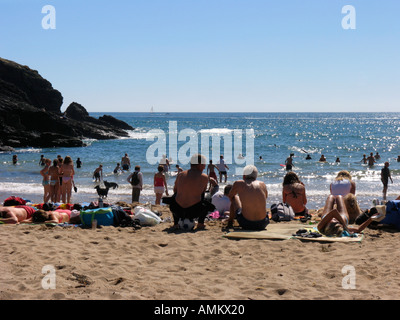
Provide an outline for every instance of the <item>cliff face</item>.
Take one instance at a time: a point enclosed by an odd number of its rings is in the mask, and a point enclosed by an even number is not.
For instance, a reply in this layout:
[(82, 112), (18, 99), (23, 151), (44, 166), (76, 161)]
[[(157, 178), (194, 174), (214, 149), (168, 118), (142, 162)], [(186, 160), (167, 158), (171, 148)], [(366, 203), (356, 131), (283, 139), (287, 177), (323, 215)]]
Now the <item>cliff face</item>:
[(85, 108), (77, 103), (73, 103), (69, 106), (64, 114), (60, 113), (63, 100), (61, 93), (53, 88), (51, 83), (41, 77), (37, 71), (8, 60), (0, 58), (0, 150), (10, 150), (14, 147), (71, 147), (84, 146), (83, 139), (87, 138), (98, 139), (115, 139), (128, 136), (127, 130), (134, 130), (131, 126), (111, 116), (104, 116), (98, 119), (89, 116)]

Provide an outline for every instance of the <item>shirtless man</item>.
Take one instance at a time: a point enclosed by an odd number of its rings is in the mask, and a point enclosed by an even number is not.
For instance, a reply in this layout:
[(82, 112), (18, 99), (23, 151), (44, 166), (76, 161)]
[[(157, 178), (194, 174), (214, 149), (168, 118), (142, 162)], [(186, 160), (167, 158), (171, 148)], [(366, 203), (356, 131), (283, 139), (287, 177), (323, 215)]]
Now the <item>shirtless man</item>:
[(199, 154), (195, 154), (191, 159), (190, 169), (182, 172), (177, 176), (174, 187), (175, 200), (170, 205), (170, 210), (172, 211), (174, 219), (174, 228), (179, 228), (178, 222), (180, 218), (186, 218), (191, 219), (198, 218), (197, 229), (205, 229), (204, 220), (208, 213), (208, 208), (204, 206), (204, 202), (203, 197), (207, 187), (208, 181), (208, 176), (203, 171), (205, 167), (206, 158)]
[(22, 206), (8, 207), (0, 207), (0, 222), (2, 222), (5, 224), (18, 224), (27, 220), (30, 219), (36, 210), (36, 209), (28, 206), (20, 205)]
[(239, 224), (243, 229), (254, 230), (263, 230), (270, 223), (266, 211), (266, 200), (268, 196), (267, 188), (264, 182), (255, 180), (257, 179), (258, 171), (256, 167), (252, 165), (249, 165), (244, 168), (243, 175), (243, 180), (235, 181), (228, 196), (230, 198), (231, 202), (230, 212), (228, 220), (228, 228), (233, 226), (234, 219), (236, 218)]
[(291, 154), (290, 155), (285, 161), (286, 169), (288, 171), (292, 170), (293, 165), (294, 167), (293, 162), (293, 156), (295, 155)]
[(389, 168), (389, 162), (386, 161), (384, 165), (384, 168), (381, 169), (381, 180), (383, 184), (383, 200), (386, 200), (388, 187), (388, 182), (390, 178), (392, 184), (393, 182)]
[(371, 166), (369, 167), (373, 166), (376, 161), (374, 156), (372, 152), (371, 152), (369, 157), (367, 158), (368, 164), (368, 166)]
[[(210, 161), (209, 159), (209, 165), (207, 167), (207, 173), (209, 178), (212, 178), (218, 181), (217, 174), (216, 176), (215, 169), (219, 171), (219, 170), (216, 165), (213, 164), (211, 159)], [(210, 184), (209, 189), (211, 189), (211, 181)]]
[(98, 168), (96, 168), (93, 174), (93, 179), (95, 179), (95, 182), (100, 182), (103, 176), (103, 172), (102, 165), (101, 163)]
[(121, 165), (123, 170), (129, 170), (129, 169), (131, 166), (130, 160), (127, 153), (126, 152), (124, 157), (122, 157), (121, 161)]

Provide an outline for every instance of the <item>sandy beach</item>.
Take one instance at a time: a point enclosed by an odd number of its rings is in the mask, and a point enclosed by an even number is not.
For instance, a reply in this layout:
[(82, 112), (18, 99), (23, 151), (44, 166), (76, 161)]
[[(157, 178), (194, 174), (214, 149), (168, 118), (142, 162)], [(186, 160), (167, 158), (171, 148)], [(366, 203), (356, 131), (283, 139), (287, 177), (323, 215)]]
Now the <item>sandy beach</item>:
[[(3, 248), (0, 266), (2, 273), (0, 281), (0, 300), (225, 300), (293, 300), (313, 299), (333, 300), (339, 299), (356, 300), (398, 299), (400, 295), (400, 276), (396, 266), (400, 258), (400, 253), (397, 247), (400, 239), (400, 233), (389, 229), (366, 228), (361, 243), (332, 243), (310, 242), (293, 239), (285, 240), (229, 239), (223, 236), (226, 232), (220, 220), (206, 222), (206, 230), (189, 232), (171, 231), (172, 222), (164, 222), (154, 226), (139, 229), (116, 227), (101, 227), (93, 230), (76, 227), (52, 227), (41, 225), (0, 225), (0, 244)], [(348, 273), (341, 271), (346, 266), (354, 267), (355, 288), (346, 289), (341, 283)], [(46, 266), (53, 268), (55, 277), (55, 288), (43, 289), (43, 279), (49, 274), (42, 270)], [(152, 206), (163, 214), (163, 218), (170, 216), (169, 208)], [(298, 220), (279, 224), (297, 224), (300, 230), (304, 225)]]

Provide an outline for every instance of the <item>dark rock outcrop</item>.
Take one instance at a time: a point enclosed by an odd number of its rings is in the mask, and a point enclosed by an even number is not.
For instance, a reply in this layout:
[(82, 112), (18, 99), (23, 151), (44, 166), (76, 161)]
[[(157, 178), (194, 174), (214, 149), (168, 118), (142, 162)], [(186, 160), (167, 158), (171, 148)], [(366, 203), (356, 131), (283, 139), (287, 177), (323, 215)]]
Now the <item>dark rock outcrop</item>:
[(127, 130), (133, 130), (131, 126), (111, 116), (104, 116), (99, 119), (90, 116), (84, 107), (75, 102), (71, 104), (62, 115), (61, 108), (63, 100), (61, 93), (53, 88), (51, 83), (41, 77), (37, 71), (8, 60), (0, 58), (0, 150), (11, 150), (16, 147), (73, 147), (84, 146), (83, 138), (100, 139), (115, 139), (128, 136)]

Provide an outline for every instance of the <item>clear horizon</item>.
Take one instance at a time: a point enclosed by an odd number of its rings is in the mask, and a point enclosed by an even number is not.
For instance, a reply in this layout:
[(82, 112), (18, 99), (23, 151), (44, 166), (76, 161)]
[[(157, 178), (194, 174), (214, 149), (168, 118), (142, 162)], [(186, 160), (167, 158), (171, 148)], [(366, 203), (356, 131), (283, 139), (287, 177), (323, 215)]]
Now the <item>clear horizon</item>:
[[(400, 22), (398, 18), (400, 2), (395, 0), (380, 2), (376, 0), (324, 1), (317, 0), (299, 1), (238, 0), (200, 1), (189, 0), (107, 1), (46, 1), (0, 0), (0, 29), (1, 35), (0, 56), (36, 70), (64, 95), (63, 112), (72, 101), (81, 104), (90, 112), (148, 112), (152, 106), (156, 112), (397, 112), (400, 99), (400, 60)], [(43, 29), (43, 21), (49, 14), (41, 11), (47, 4), (55, 8), (55, 29)], [(343, 29), (342, 22), (350, 15), (341, 11), (347, 5), (353, 5), (355, 29)]]

